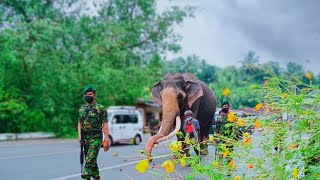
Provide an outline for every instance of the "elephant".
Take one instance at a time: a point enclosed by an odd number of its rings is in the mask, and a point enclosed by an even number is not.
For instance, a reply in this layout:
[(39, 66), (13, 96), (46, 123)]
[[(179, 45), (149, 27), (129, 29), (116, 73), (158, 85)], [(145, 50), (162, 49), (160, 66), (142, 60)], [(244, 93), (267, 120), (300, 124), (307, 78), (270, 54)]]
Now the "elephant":
[[(193, 118), (195, 118), (199, 121), (200, 127), (200, 135), (199, 139), (201, 143), (209, 139), (209, 132), (214, 120), (214, 116), (216, 109), (217, 101), (214, 92), (211, 91), (209, 87), (199, 80), (191, 73), (186, 73), (184, 74), (168, 74), (164, 76), (163, 80), (156, 83), (151, 90), (152, 97), (162, 108), (163, 118), (159, 132), (155, 135), (150, 137), (146, 145), (147, 158), (151, 159), (151, 152), (155, 144), (166, 140), (176, 135), (178, 131), (182, 132), (184, 120), (184, 113), (187, 109), (193, 111)], [(207, 146), (202, 144), (201, 145), (201, 150), (202, 154), (208, 154)], [(183, 140), (177, 136), (179, 141)]]

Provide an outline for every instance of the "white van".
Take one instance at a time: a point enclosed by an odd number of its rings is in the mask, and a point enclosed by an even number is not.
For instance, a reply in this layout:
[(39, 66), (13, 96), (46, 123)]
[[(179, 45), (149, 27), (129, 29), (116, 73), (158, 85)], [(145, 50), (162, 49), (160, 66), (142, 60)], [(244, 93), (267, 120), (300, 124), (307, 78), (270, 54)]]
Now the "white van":
[(137, 145), (142, 141), (143, 129), (143, 120), (142, 113), (134, 107), (128, 106), (112, 106), (107, 109), (108, 117), (109, 137), (109, 141), (111, 147), (114, 143), (132, 142)]

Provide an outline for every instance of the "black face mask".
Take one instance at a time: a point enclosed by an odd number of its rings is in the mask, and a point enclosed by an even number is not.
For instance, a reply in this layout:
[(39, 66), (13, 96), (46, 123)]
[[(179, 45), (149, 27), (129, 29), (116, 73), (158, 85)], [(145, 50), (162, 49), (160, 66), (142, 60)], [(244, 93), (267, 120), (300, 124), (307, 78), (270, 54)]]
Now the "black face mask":
[(85, 96), (85, 101), (88, 103), (92, 103), (94, 99), (92, 96)]
[(229, 110), (229, 108), (222, 108), (222, 112), (227, 113)]

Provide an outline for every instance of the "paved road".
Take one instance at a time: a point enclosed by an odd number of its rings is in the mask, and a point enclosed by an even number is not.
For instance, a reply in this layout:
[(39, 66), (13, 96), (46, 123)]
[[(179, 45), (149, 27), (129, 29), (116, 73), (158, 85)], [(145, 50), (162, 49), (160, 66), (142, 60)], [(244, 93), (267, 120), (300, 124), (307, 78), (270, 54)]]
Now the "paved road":
[[(7, 180), (61, 180), (66, 179), (73, 180), (80, 179), (79, 144), (76, 140), (46, 139), (44, 140), (30, 140), (20, 141), (0, 142), (0, 179)], [(102, 180), (109, 179), (123, 180), (130, 179), (148, 180), (153, 179), (163, 179), (161, 176), (150, 173), (141, 174), (134, 169), (138, 161), (145, 158), (138, 150), (145, 150), (145, 144), (150, 135), (144, 135), (143, 141), (140, 145), (124, 144), (112, 146), (108, 152), (104, 152), (101, 148), (98, 159), (98, 163)], [(163, 162), (167, 159), (172, 159), (171, 152), (168, 148), (170, 141), (164, 143), (160, 143), (158, 148), (156, 148), (152, 151), (157, 155), (162, 155), (166, 157), (155, 158), (149, 165), (149, 167), (153, 166), (160, 167)], [(181, 179), (191, 173), (190, 167), (182, 167), (176, 164), (175, 169), (177, 172), (172, 173), (170, 178), (166, 175), (165, 170), (161, 168), (149, 169), (147, 170), (156, 173), (162, 173), (168, 179)], [(210, 155), (202, 157), (202, 163), (206, 164), (214, 162), (214, 146), (209, 146)], [(237, 167), (237, 175), (244, 173), (250, 176), (251, 173), (247, 171), (246, 165)], [(251, 153), (256, 156), (263, 156), (262, 148), (254, 148)], [(259, 138), (264, 138), (257, 132), (251, 136), (255, 136), (252, 141), (260, 141)], [(198, 177), (194, 179), (208, 179)], [(251, 144), (260, 144), (258, 142)]]
[[(30, 140), (22, 141), (0, 142), (0, 179), (7, 180), (45, 180), (80, 179), (79, 148), (79, 143), (75, 140), (45, 139), (47, 140)], [(135, 169), (137, 162), (145, 157), (140, 155), (139, 150), (145, 149), (145, 144), (149, 135), (147, 135), (143, 138), (143, 142), (139, 145), (124, 144), (112, 146), (108, 152), (104, 152), (102, 148), (98, 159), (98, 163), (102, 179), (115, 179), (119, 180), (126, 179), (137, 179), (141, 180), (148, 179), (164, 179), (159, 176), (155, 176), (150, 173), (139, 174)], [(165, 143), (162, 143), (159, 148), (154, 149), (153, 153), (161, 155), (170, 154), (170, 150), (164, 147)], [(161, 166), (165, 159), (171, 159), (171, 155), (169, 156), (153, 160), (150, 165)], [(181, 174), (187, 175), (190, 169), (186, 167), (180, 167), (177, 165), (175, 169)], [(183, 179), (178, 173), (172, 173), (171, 178)], [(157, 167), (153, 172), (159, 172)], [(168, 141), (165, 146), (168, 147)]]

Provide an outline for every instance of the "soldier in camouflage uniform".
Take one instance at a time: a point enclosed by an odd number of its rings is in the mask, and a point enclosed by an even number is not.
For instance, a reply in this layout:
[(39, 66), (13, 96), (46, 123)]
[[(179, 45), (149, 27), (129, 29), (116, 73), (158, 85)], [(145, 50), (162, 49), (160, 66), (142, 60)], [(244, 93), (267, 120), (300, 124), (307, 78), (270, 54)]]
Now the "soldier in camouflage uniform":
[(84, 98), (87, 103), (80, 108), (79, 111), (78, 128), (78, 132), (79, 142), (83, 137), (84, 144), (85, 164), (82, 175), (82, 179), (86, 180), (90, 180), (91, 176), (95, 180), (100, 180), (99, 169), (97, 163), (97, 159), (99, 151), (101, 146), (102, 140), (102, 131), (103, 131), (105, 139), (103, 142), (103, 147), (106, 152), (109, 148), (109, 141), (108, 137), (109, 137), (107, 116), (107, 112), (102, 105), (98, 104), (95, 100), (96, 96), (96, 92), (93, 86), (86, 86), (84, 89)]
[[(224, 102), (221, 107), (222, 107), (221, 111), (219, 111), (219, 115), (215, 124), (216, 130), (215, 128), (215, 133), (231, 140), (233, 139), (236, 140), (240, 140), (242, 135), (242, 131), (240, 129), (237, 124), (228, 122), (228, 115), (230, 112), (229, 110), (230, 106), (228, 102)], [(222, 140), (216, 141), (216, 143), (223, 144), (225, 144), (227, 149), (232, 153), (234, 148), (234, 144), (230, 144), (229, 140), (224, 139)], [(227, 162), (228, 162), (233, 158), (228, 157), (227, 158)]]

